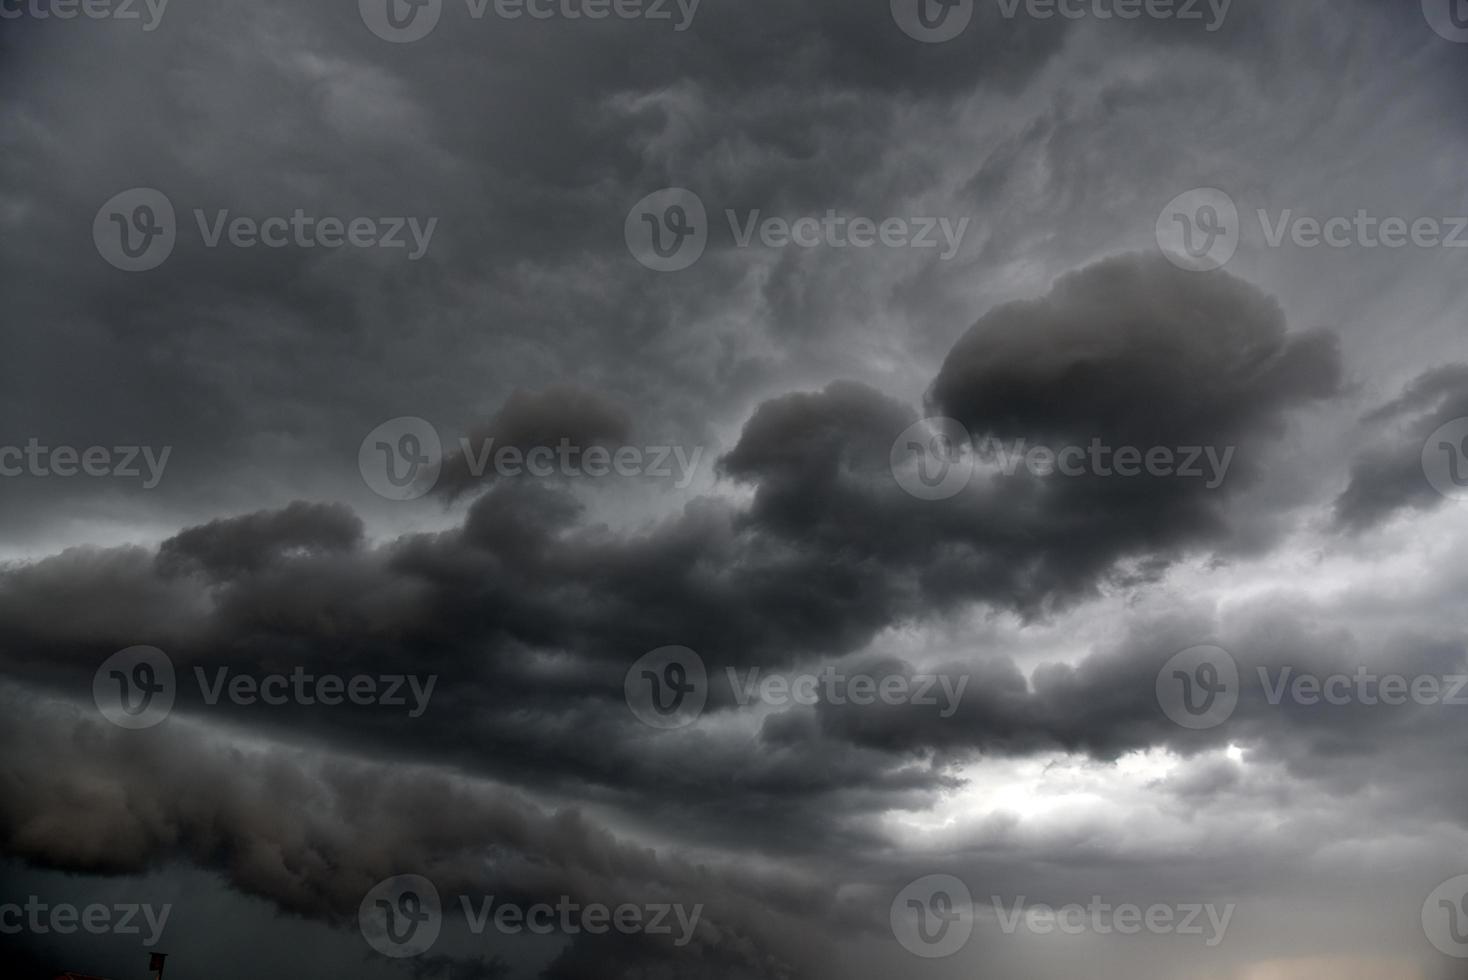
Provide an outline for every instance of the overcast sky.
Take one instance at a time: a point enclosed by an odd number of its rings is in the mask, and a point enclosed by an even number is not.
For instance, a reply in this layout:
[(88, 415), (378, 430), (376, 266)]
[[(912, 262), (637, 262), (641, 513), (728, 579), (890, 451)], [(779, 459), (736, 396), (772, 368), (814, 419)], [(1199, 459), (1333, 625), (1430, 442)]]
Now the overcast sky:
[[(23, 977), (68, 970), (133, 980), (165, 951), (168, 977), (571, 978), (1072, 978), (1440, 980), (1468, 973), (1468, 373), (1468, 4), (1460, 0), (699, 0), (0, 1), (0, 938)], [(631, 909), (625, 925), (600, 931), (580, 912), (540, 933), (464, 914), (467, 907)], [(65, 929), (95, 904), (106, 925)]]

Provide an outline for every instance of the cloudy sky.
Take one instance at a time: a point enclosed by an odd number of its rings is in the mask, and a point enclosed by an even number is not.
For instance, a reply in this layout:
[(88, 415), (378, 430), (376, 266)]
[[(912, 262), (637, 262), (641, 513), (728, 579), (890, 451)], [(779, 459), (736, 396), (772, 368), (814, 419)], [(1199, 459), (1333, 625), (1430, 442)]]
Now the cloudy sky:
[(20, 977), (70, 970), (132, 980), (162, 951), (174, 979), (328, 976), (421, 980), (906, 977), (1433, 980), (1468, 976), (1468, 458), (1468, 111), (1468, 5), (1461, 0), (330, 0), (2, 0), (0, 21), (0, 887), (0, 940)]

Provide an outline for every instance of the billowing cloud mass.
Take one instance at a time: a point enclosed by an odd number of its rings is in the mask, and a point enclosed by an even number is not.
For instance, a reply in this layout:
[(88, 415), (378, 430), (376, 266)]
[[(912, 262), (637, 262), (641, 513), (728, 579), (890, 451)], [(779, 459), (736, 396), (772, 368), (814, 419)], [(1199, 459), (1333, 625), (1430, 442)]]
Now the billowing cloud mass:
[[(9, 375), (0, 389), (0, 928), (19, 976), (142, 976), (147, 953), (167, 951), (169, 976), (436, 978), (1164, 977), (1219, 980), (1329, 976), (1447, 980), (1468, 954), (1465, 631), (1468, 361), (1461, 348), (1461, 254), (1412, 231), (1461, 211), (1461, 61), (1450, 12), (1359, 3), (1197, 4), (1200, 17), (1112, 16), (1105, 2), (1044, 18), (1024, 4), (667, 3), (595, 19), (573, 2), (514, 17), (493, 4), (229, 5), (212, 1), (121, 18), (40, 16), (44, 3), (4, 20), (0, 240)], [(164, 219), (129, 188), (160, 193), (173, 212), (167, 257), (138, 272), (108, 238)], [(157, 933), (56, 928), (51, 908), (168, 907)]]

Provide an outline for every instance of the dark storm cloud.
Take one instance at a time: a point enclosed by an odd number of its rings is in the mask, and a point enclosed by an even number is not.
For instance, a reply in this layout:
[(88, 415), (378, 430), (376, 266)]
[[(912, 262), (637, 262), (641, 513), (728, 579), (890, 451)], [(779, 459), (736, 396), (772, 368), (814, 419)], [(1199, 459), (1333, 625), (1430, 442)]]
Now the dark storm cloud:
[[(1368, 414), (1361, 424), (1366, 430), (1366, 447), (1351, 464), (1349, 484), (1335, 501), (1335, 516), (1339, 526), (1358, 531), (1378, 524), (1403, 509), (1427, 510), (1444, 503), (1444, 496), (1434, 488), (1424, 473), (1424, 446), (1431, 435), (1443, 425), (1468, 416), (1468, 365), (1454, 364), (1433, 369), (1416, 378), (1399, 397)], [(1438, 447), (1426, 447), (1430, 452), (1439, 453)]]
[[(1277, 589), (1307, 562), (1240, 584), (1230, 564), (1319, 546), (1436, 504), (1418, 456), (1429, 431), (1468, 409), (1468, 367), (1431, 371), (1362, 423), (1364, 449), (1313, 469), (1287, 456), (1345, 397), (1335, 327), (1355, 373), (1413, 350), (1375, 325), (1422, 323), (1432, 266), (1414, 254), (1378, 298), (1349, 261), (1321, 269), (1242, 248), (1229, 273), (1190, 274), (1139, 254), (1160, 205), (1183, 188), (1220, 180), (1247, 211), (1300, 174), (1356, 204), (1387, 171), (1446, 206), (1462, 154), (1446, 135), (1463, 51), (1426, 30), (1415, 5), (1237, 3), (1216, 34), (1178, 21), (1008, 20), (987, 0), (959, 39), (922, 45), (897, 29), (885, 4), (703, 1), (688, 32), (649, 22), (471, 20), (458, 0), (424, 42), (388, 45), (366, 30), (354, 4), (204, 3), (175, 4), (156, 33), (27, 18), (0, 26), (0, 268), (6, 295), (0, 442), (173, 447), (158, 489), (53, 478), (0, 480), (0, 535), (23, 560), (0, 569), (0, 854), (86, 886), (190, 864), (276, 913), (348, 930), (364, 890), (385, 875), (417, 870), (456, 892), (707, 903), (695, 945), (678, 953), (635, 938), (581, 936), (546, 956), (542, 977), (827, 977), (864, 936), (892, 946), (886, 905), (912, 876), (941, 868), (996, 889), (1064, 900), (1081, 888), (1285, 896), (1340, 856), (1394, 872), (1462, 828), (1464, 735), (1453, 710), (1271, 707), (1252, 678), (1258, 665), (1346, 671), (1380, 657), (1406, 673), (1465, 669), (1452, 609), (1468, 571), (1435, 567), (1430, 583), (1312, 582), (1330, 601)], [(636, 656), (667, 643), (693, 647), (718, 679), (727, 667), (943, 674), (969, 682), (957, 711), (823, 702), (751, 718), (716, 684), (706, 716), (679, 733), (648, 729), (622, 703), (622, 676)], [(980, 439), (1233, 448), (1226, 480), (1000, 475), (987, 456), (965, 491), (945, 501), (914, 500), (893, 481), (895, 439), (923, 415), (953, 415)], [(711, 495), (646, 499), (644, 485), (474, 477), (456, 439), (506, 446), (679, 442), (723, 451)], [(774, 215), (930, 215), (973, 219), (965, 247), (950, 264), (895, 252), (735, 248), (723, 209)], [(440, 222), (420, 261), (382, 251), (205, 247), (192, 210), (245, 215), (413, 216)], [(434, 675), (434, 698), (421, 718), (364, 706), (206, 704), (193, 673), (290, 671)], [(364, 433), (401, 414), (430, 419), (450, 449), (436, 496), (404, 506), (368, 497), (353, 458)], [(1235, 653), (1247, 695), (1226, 726), (1192, 733), (1166, 720), (1153, 693), (1157, 669), (1176, 650), (1212, 639)], [(91, 710), (92, 673), (111, 652), (139, 643), (166, 649), (181, 678), (176, 715), (148, 732), (115, 730)], [(181, 240), (164, 267), (136, 276), (109, 267), (89, 239), (98, 206), (127, 186), (158, 187), (178, 208)], [(709, 250), (677, 276), (639, 267), (621, 239), (632, 202), (668, 184), (693, 188), (709, 207)], [(989, 813), (983, 779), (1069, 752), (1115, 781), (1062, 817)], [(1157, 747), (1182, 760), (1147, 788), (1199, 837), (1151, 841), (1157, 813), (1126, 810), (1121, 756)], [(509, 976), (523, 963), (437, 952), (400, 968), (425, 980)], [(1316, 540), (1286, 484), (1304, 479), (1341, 493), (1334, 528)], [(1044, 967), (984, 944), (983, 961), (954, 960), (951, 973), (1032, 977)], [(1005, 624), (1003, 643), (938, 645), (937, 631), (970, 615)], [(250, 949), (263, 937), (205, 921), (195, 949)], [(1096, 976), (1183, 975), (1197, 959), (1167, 970), (1094, 962)], [(947, 836), (970, 789), (982, 833)], [(845, 972), (899, 975), (921, 964), (875, 958)], [(1376, 921), (1412, 920), (1419, 897), (1395, 895)], [(1391, 889), (1364, 873), (1338, 893), (1377, 896)], [(1347, 929), (1331, 905), (1319, 944), (1332, 949)], [(1262, 950), (1294, 949), (1293, 914)], [(1181, 612), (1131, 616), (1145, 594)], [(1443, 111), (1425, 121), (1417, 88), (1437, 92)], [(657, 512), (618, 521), (631, 495)]]
[[(560, 385), (537, 391), (515, 390), (496, 415), (483, 426), (472, 428), (467, 437), (469, 453), (460, 448), (447, 451), (436, 489), (453, 497), (465, 492), (482, 478), (492, 480), (496, 474), (492, 455), (508, 447), (524, 452), (535, 447), (556, 447), (564, 442), (581, 450), (596, 445), (608, 446), (625, 445), (631, 434), (632, 422), (628, 410), (596, 392), (568, 385)], [(487, 459), (491, 464), (479, 473), (475, 472)]]
[[(910, 754), (934, 746), (1034, 751), (1054, 744), (1099, 752), (1167, 740), (1146, 679), (1159, 643), (1112, 661), (1043, 671), (1032, 699), (1017, 672), (998, 658), (974, 669), (974, 709), (940, 733), (917, 727), (882, 735), (888, 715), (825, 728), (855, 744), (826, 744), (792, 722), (772, 722), (765, 734), (785, 751), (759, 760), (710, 735), (703, 750), (734, 782), (666, 768), (663, 752), (620, 703), (622, 672), (642, 652), (671, 643), (695, 648), (717, 676), (728, 666), (783, 667), (848, 655), (888, 626), (922, 622), (976, 602), (1033, 616), (1073, 603), (1109, 581), (1154, 575), (1182, 553), (1229, 548), (1231, 485), (1178, 490), (1167, 478), (1084, 479), (1060, 491), (1024, 474), (981, 481), (953, 501), (918, 501), (896, 485), (889, 457), (894, 440), (918, 413), (864, 386), (840, 381), (821, 391), (773, 398), (754, 412), (721, 471), (755, 491), (747, 508), (710, 497), (646, 529), (616, 533), (586, 520), (584, 504), (563, 490), (518, 480), (499, 480), (472, 503), (460, 528), (363, 546), (358, 523), (343, 507), (299, 505), (188, 529), (162, 545), (154, 562), (141, 550), (71, 553), (13, 569), (0, 579), (7, 663), (77, 689), (109, 652), (141, 642), (164, 646), (186, 680), (195, 670), (400, 672), (439, 677), (432, 709), (409, 723), (368, 710), (279, 706), (267, 717), (232, 705), (205, 706), (191, 681), (181, 684), (180, 704), (249, 724), (300, 726), (328, 738), (367, 739), (396, 755), (454, 759), (468, 768), (557, 787), (593, 786), (621, 795), (644, 793), (729, 827), (778, 799), (794, 824), (819, 819), (819, 802), (836, 794), (865, 810), (943, 786), (938, 769), (908, 766)], [(935, 384), (933, 400), (980, 431), (1045, 438), (1266, 445), (1296, 404), (1331, 393), (1337, 368), (1328, 340), (1287, 335), (1277, 308), (1253, 287), (1221, 274), (1199, 278), (1157, 260), (1120, 256), (1061, 281), (1050, 298), (995, 310), (955, 350)], [(516, 396), (486, 429), (508, 440), (620, 434), (625, 417), (589, 393), (566, 391)], [(545, 656), (570, 658), (577, 670), (547, 671)], [(731, 708), (731, 692), (716, 686), (710, 708)], [(1127, 410), (1125, 393), (1146, 395), (1146, 412)], [(1015, 410), (1005, 415), (989, 400), (998, 391)]]
[(289, 554), (351, 551), (361, 544), (363, 536), (362, 522), (345, 506), (338, 504), (309, 504), (297, 502), (280, 511), (264, 512), (221, 520), (186, 530), (162, 543), (158, 552), (158, 567), (165, 577), (198, 568), (214, 580), (226, 580), (259, 570), (268, 563)]
[(609, 958), (618, 940), (586, 936), (587, 953), (601, 949), (601, 974), (591, 969), (591, 957), (563, 957), (553, 976), (628, 975), (634, 964), (675, 964), (684, 976), (782, 975), (811, 968), (796, 929), (780, 921), (781, 913), (806, 915), (829, 886), (788, 876), (762, 876), (734, 868), (716, 868), (620, 841), (570, 808), (548, 813), (511, 790), (469, 783), (435, 771), (403, 768), (267, 745), (236, 746), (205, 733), (191, 739), (122, 731), (54, 703), (38, 705), (15, 687), (4, 691), (6, 745), (18, 745), (23, 731), (28, 749), (8, 752), (1, 779), (0, 828), (6, 853), (45, 867), (98, 874), (136, 873), (181, 857), (224, 874), (239, 891), (269, 899), (286, 911), (343, 926), (354, 923), (361, 900), (377, 882), (397, 874), (418, 873), (432, 881), (448, 902), (491, 895), (526, 904), (566, 896), (577, 902), (703, 904), (701, 920), (686, 948), (639, 936), (624, 968)]
[[(1300, 779), (1358, 784), (1363, 766), (1391, 758), (1395, 777), (1372, 776), (1416, 785), (1406, 795), (1419, 800), (1438, 795), (1427, 788), (1441, 778), (1438, 752), (1457, 753), (1463, 744), (1453, 703), (1406, 703), (1384, 707), (1352, 696), (1348, 704), (1302, 703), (1289, 694), (1289, 684), (1302, 675), (1317, 677), (1399, 674), (1407, 678), (1440, 678), (1443, 697), (1468, 670), (1462, 637), (1449, 630), (1433, 637), (1418, 630), (1388, 634), (1380, 648), (1363, 645), (1341, 626), (1322, 620), (1305, 599), (1293, 598), (1252, 604), (1230, 616), (1179, 614), (1129, 622), (1126, 632), (1075, 664), (1043, 663), (1027, 676), (1003, 653), (924, 666), (923, 673), (968, 680), (963, 697), (949, 718), (918, 704), (883, 705), (819, 704), (815, 724), (799, 728), (799, 739), (835, 738), (890, 752), (977, 750), (996, 758), (1056, 751), (1081, 753), (1109, 761), (1129, 752), (1163, 745), (1184, 754), (1236, 744), (1264, 746)], [(1155, 694), (1158, 674), (1173, 654), (1206, 641), (1228, 651), (1239, 669), (1239, 703), (1222, 725), (1196, 731), (1181, 728), (1165, 715)], [(857, 661), (846, 668), (875, 676), (915, 674), (913, 666), (897, 661)], [(1203, 772), (1187, 792), (1201, 792), (1210, 777)], [(1445, 818), (1454, 804), (1439, 800), (1432, 807)], [(1456, 699), (1468, 700), (1467, 688)]]
[(1046, 297), (1005, 305), (985, 315), (950, 352), (931, 390), (931, 403), (980, 434), (1082, 443), (1097, 435), (1118, 445), (1227, 445), (1277, 434), (1285, 408), (1338, 393), (1340, 369), (1334, 336), (1324, 332), (1291, 336), (1279, 303), (1249, 283), (1229, 275), (1203, 276), (1179, 270), (1159, 257), (1114, 257), (1059, 279)]
[[(1066, 32), (1006, 22), (985, 6), (963, 38), (942, 47), (917, 43), (898, 30), (885, 7), (704, 3), (688, 32), (651, 22), (470, 20), (463, 3), (449, 3), (440, 29), (416, 45), (388, 45), (365, 29), (355, 5), (178, 5), (148, 34), (79, 21), (7, 19), (6, 30), (27, 42), (7, 68), (2, 265), (14, 274), (6, 294), (17, 329), (6, 344), (16, 381), (5, 389), (6, 442), (168, 444), (175, 452), (170, 478), (155, 493), (110, 499), (92, 482), (8, 483), (6, 512), (17, 538), (43, 549), (46, 502), (65, 497), (93, 512), (206, 520), (216, 512), (341, 491), (348, 477), (313, 466), (394, 414), (468, 420), (521, 384), (553, 383), (593, 359), (617, 390), (691, 439), (714, 420), (692, 410), (714, 398), (725, 411), (743, 404), (776, 364), (735, 337), (689, 343), (681, 323), (739, 283), (742, 263), (710, 260), (678, 282), (653, 282), (625, 251), (620, 228), (630, 205), (670, 183), (698, 188), (719, 227), (715, 252), (729, 250), (720, 207), (816, 210), (872, 206), (863, 160), (878, 160), (912, 106), (942, 106), (975, 86), (1019, 84), (1057, 51)], [(259, 219), (303, 209), (308, 215), (438, 217), (433, 245), (417, 263), (385, 250), (205, 247), (193, 210)], [(89, 233), (96, 210), (117, 191), (136, 186), (160, 189), (178, 210), (179, 241), (165, 266), (142, 275), (119, 274), (96, 255)], [(878, 177), (893, 209), (932, 175), (916, 173), (900, 182)], [(57, 376), (90, 393), (86, 409), (45, 386)], [(44, 84), (18, 84), (53, 70)]]
[(1188, 547), (1230, 546), (1230, 498), (1252, 482), (1291, 410), (1338, 393), (1340, 368), (1333, 336), (1325, 333), (1291, 335), (1277, 302), (1227, 273), (1202, 277), (1176, 269), (1160, 257), (1118, 256), (1062, 278), (1045, 298), (1002, 306), (983, 317), (951, 351), (929, 393), (930, 412), (963, 422), (980, 448), (991, 435), (1012, 447), (1087, 448), (1096, 440), (1111, 450), (1192, 447), (1232, 454), (1229, 473), (1214, 487), (1205, 480), (1089, 472), (1072, 478), (1002, 476), (964, 496), (925, 506), (886, 491), (889, 444), (882, 436), (901, 431), (903, 409), (874, 392), (833, 387), (821, 396), (793, 396), (761, 408), (724, 464), (730, 475), (758, 484), (749, 522), (808, 545), (823, 546), (836, 561), (878, 560), (885, 571), (911, 569), (931, 599), (986, 598), (1029, 611), (1091, 591), (1123, 557), (1146, 557), (1153, 572)]

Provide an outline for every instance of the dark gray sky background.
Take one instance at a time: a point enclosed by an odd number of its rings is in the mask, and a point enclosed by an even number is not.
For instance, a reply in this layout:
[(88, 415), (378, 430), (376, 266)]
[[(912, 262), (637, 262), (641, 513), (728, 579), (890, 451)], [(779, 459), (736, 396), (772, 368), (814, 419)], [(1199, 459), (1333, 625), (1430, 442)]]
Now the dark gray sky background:
[[(0, 902), (171, 903), (169, 977), (574, 978), (1071, 978), (1446, 980), (1468, 970), (1425, 921), (1438, 885), (1468, 871), (1468, 705), (1270, 705), (1258, 673), (1465, 675), (1468, 503), (1434, 488), (1431, 465), (1468, 411), (1468, 216), (1455, 246), (1271, 242), (1283, 218), (1435, 219), (1447, 236), (1468, 213), (1468, 36), (1454, 40), (1449, 0), (1234, 0), (1221, 21), (1097, 17), (1113, 0), (1045, 20), (996, 0), (959, 0), (968, 27), (938, 44), (909, 35), (915, 2), (706, 0), (667, 19), (506, 18), (446, 0), (426, 37), (396, 44), (369, 29), (383, 3), (173, 0), (156, 20), (39, 17), (51, 0), (28, 0), (0, 22), (0, 447), (136, 448), (142, 476), (0, 474)], [(686, 947), (651, 936), (476, 936), (452, 922), (430, 953), (392, 960), (363, 942), (357, 906), (379, 880), (425, 875), (445, 897), (702, 904), (702, 923)], [(1219, 485), (1174, 477), (1006, 475), (987, 457), (961, 492), (933, 501), (906, 492), (893, 443), (925, 417), (1026, 446), (1229, 447)], [(1232, 903), (1227, 937), (1005, 934), (988, 897), (1014, 903)], [(193, 671), (434, 676), (422, 714), (373, 706), (208, 704)], [(912, 705), (739, 705), (721, 682), (726, 672), (941, 675), (966, 686), (950, 715)], [(434, 220), (425, 248), (210, 246), (194, 214)], [(952, 248), (742, 245), (725, 212), (761, 217), (900, 218), (964, 230)], [(475, 475), (458, 439), (512, 446), (676, 447), (672, 475)], [(178, 672), (177, 703), (160, 725), (129, 731), (99, 712), (92, 681), (110, 654), (142, 644), (164, 650)], [(895, 937), (888, 910), (910, 881), (952, 874), (973, 892), (973, 939), (948, 958), (916, 957)], [(696, 722), (668, 731), (644, 725), (623, 695), (629, 666), (668, 645), (694, 650), (715, 682)], [(1192, 730), (1168, 718), (1156, 682), (1176, 653), (1207, 643), (1237, 664), (1239, 704), (1222, 724)], [(126, 980), (146, 974), (138, 938), (20, 931), (0, 938), (23, 976), (64, 968)], [(696, 194), (708, 243), (686, 269), (648, 269), (628, 247), (643, 200), (669, 187)], [(430, 423), (447, 449), (432, 491), (396, 501), (358, 457), (403, 416)], [(1208, 187), (1233, 203), (1228, 262), (1200, 272), (1165, 250), (1175, 202)], [(140, 187), (168, 200), (176, 241), (155, 269), (120, 270), (92, 231), (133, 217)]]

